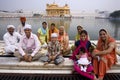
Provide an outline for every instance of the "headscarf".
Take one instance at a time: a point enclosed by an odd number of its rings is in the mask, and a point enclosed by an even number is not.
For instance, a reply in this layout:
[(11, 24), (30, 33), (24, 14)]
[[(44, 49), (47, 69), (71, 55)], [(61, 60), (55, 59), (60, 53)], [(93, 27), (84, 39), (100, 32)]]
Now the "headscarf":
[(88, 34), (86, 30), (82, 30), (80, 34), (80, 35), (84, 33), (86, 35), (86, 39), (83, 41), (80, 36), (80, 46), (84, 47), (86, 50), (86, 52), (88, 52), (86, 48), (86, 45), (88, 41)]
[(41, 30), (43, 34), (46, 34), (47, 30), (42, 27), (41, 26)]
[(60, 26), (59, 30), (60, 29), (62, 28), (63, 30), (63, 35), (60, 35), (59, 33), (58, 40), (61, 44), (61, 46), (62, 46), (64, 50), (68, 49), (69, 45), (69, 37), (67, 33), (66, 34), (64, 26)]
[(107, 38), (105, 42), (104, 43), (100, 37), (99, 37), (97, 45), (97, 49), (101, 51), (103, 50), (103, 46), (105, 46), (105, 48), (107, 48), (109, 43), (110, 42), (115, 40), (109, 35), (108, 31), (104, 30), (106, 29), (102, 29), (98, 32), (101, 33), (99, 32), (103, 31), (107, 34)]
[[(88, 34), (85, 35), (87, 36), (86, 39), (83, 41), (84, 40), (80, 39), (80, 44), (74, 51), (72, 57), (71, 55), (71, 59), (75, 60), (77, 58), (75, 56), (79, 53), (79, 49), (82, 47), (84, 47), (86, 51), (86, 54), (87, 52), (89, 57), (88, 49), (87, 51), (86, 45), (88, 41)], [(83, 33), (88, 31), (82, 30), (81, 33), (82, 34)]]
[(67, 34), (66, 31), (65, 33), (65, 29), (64, 26), (60, 26), (59, 29), (61, 29), (61, 27), (64, 31), (63, 32), (64, 34), (63, 35), (59, 35), (58, 39), (60, 42), (67, 39), (65, 39)]
[[(109, 48), (109, 43), (114, 42), (115, 42), (115, 39), (110, 36), (108, 32), (104, 29), (102, 29), (98, 32), (101, 33), (99, 32), (103, 31), (107, 34), (107, 38), (105, 42), (104, 43), (100, 37), (99, 36), (97, 47), (98, 50), (101, 51), (105, 50)], [(109, 60), (111, 61), (107, 62), (111, 65), (114, 61), (114, 65), (117, 61), (117, 60), (115, 48), (108, 54), (109, 58), (113, 57), (111, 58), (114, 58)], [(103, 47), (104, 47), (104, 48), (103, 49)]]
[(59, 31), (55, 26), (54, 31), (53, 33), (51, 29), (49, 29), (49, 41), (51, 41), (51, 34), (54, 33), (59, 33)]

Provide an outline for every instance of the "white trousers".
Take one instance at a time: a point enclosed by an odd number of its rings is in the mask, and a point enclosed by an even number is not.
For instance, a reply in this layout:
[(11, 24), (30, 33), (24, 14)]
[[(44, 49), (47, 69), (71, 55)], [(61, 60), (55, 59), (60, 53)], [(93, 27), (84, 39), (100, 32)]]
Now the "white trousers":
[(14, 53), (16, 48), (17, 49), (18, 49), (17, 46), (13, 45), (8, 45), (10, 46), (5, 46), (5, 52), (8, 53)]

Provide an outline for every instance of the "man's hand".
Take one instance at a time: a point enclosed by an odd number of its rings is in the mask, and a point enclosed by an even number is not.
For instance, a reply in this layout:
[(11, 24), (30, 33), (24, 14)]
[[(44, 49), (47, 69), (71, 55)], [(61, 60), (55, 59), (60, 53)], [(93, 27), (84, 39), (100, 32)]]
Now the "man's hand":
[(25, 61), (28, 61), (28, 55), (26, 53), (23, 57)]
[(54, 56), (56, 55), (52, 56), (52, 60), (55, 60), (56, 56)]
[(52, 60), (52, 56), (49, 56), (49, 59)]
[(32, 56), (28, 56), (28, 62), (31, 62), (32, 60)]

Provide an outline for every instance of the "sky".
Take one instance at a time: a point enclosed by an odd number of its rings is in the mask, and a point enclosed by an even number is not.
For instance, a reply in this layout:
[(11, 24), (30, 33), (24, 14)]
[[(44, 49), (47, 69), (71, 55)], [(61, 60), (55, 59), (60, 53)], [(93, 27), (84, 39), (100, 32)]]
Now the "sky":
[(47, 2), (49, 4), (50, 4), (54, 2), (61, 6), (63, 6), (67, 3), (69, 6), (71, 10), (71, 11), (75, 12), (73, 11), (79, 11), (79, 12), (83, 11), (88, 12), (93, 12), (98, 9), (98, 10), (103, 11), (111, 11), (111, 12), (116, 10), (120, 10), (120, 0), (0, 0), (0, 10), (2, 10), (13, 11), (22, 9), (26, 11), (45, 11)]

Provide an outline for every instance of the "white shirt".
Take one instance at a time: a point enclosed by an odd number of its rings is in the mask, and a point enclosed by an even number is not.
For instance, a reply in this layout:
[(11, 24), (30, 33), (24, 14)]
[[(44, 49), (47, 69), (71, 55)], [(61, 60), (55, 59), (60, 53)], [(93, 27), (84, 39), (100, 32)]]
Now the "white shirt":
[(24, 35), (25, 33), (24, 32), (24, 28), (23, 30), (24, 26), (23, 27), (21, 23), (18, 27), (17, 31), (20, 35)]
[(32, 52), (31, 56), (33, 56), (39, 51), (40, 47), (40, 43), (37, 36), (35, 34), (31, 33), (31, 35), (29, 39), (25, 36), (27, 35), (23, 35), (20, 41), (19, 46), (19, 51), (22, 56), (26, 55), (25, 54), (24, 50), (29, 50), (27, 51), (32, 50)]
[(10, 35), (8, 31), (7, 33), (4, 34), (3, 39), (5, 43), (5, 46), (13, 45), (17, 45), (18, 41), (19, 39), (20, 41), (21, 35), (19, 33), (15, 32), (13, 32), (13, 35)]

